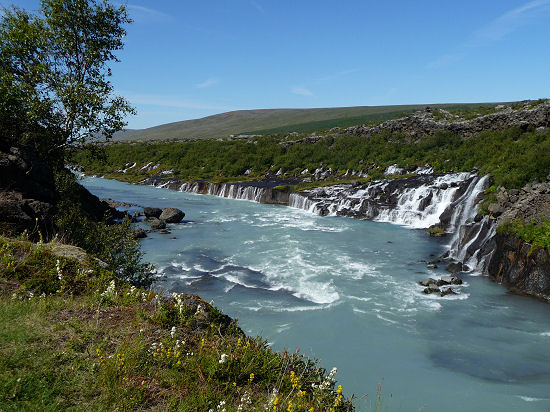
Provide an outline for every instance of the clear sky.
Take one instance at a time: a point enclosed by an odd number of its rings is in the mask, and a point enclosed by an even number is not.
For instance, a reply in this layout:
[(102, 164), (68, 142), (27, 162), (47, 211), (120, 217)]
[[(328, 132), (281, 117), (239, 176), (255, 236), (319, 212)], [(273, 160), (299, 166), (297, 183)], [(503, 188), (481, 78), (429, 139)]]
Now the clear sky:
[[(550, 97), (550, 0), (373, 1), (275, 0), (178, 0), (131, 0), (127, 3), (134, 22), (128, 28), (125, 49), (118, 54), (121, 62), (114, 65), (112, 80), (118, 92), (136, 106), (138, 115), (128, 119), (128, 128), (141, 128), (239, 109), (331, 107), (343, 106), (505, 101)], [(1, 5), (13, 4), (32, 10), (38, 9), (38, 0), (0, 0)]]

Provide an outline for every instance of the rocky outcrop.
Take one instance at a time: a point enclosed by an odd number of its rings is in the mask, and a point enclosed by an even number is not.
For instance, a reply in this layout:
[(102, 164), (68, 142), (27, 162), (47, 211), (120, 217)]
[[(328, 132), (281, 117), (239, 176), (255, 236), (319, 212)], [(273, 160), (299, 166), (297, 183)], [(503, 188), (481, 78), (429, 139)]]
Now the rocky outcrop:
[(499, 225), (515, 219), (521, 219), (527, 222), (535, 221), (538, 222), (550, 218), (550, 174), (545, 182), (535, 182), (527, 185), (520, 189), (512, 189), (508, 190), (501, 188), (497, 195), (497, 202), (493, 203), (489, 206), (489, 210), (493, 216), (497, 218)]
[[(533, 249), (532, 245), (512, 235), (500, 233), (494, 236), (485, 248), (492, 247), (493, 251), (487, 267), (486, 272), (492, 279), (505, 285), (515, 292), (531, 295), (550, 301), (550, 258), (548, 250), (544, 248)], [(539, 223), (550, 217), (550, 175), (545, 182), (535, 182), (527, 185), (520, 189), (500, 189), (496, 197), (496, 202), (489, 205), (489, 211), (499, 226), (517, 219), (528, 223), (533, 222)]]
[(528, 128), (526, 127), (545, 128), (550, 127), (550, 100), (537, 105), (527, 101), (518, 109), (502, 106), (496, 112), (470, 120), (464, 120), (443, 110), (434, 110), (428, 107), (423, 111), (419, 111), (400, 119), (390, 120), (374, 127), (362, 126), (354, 126), (342, 130), (339, 135), (351, 134), (365, 136), (373, 135), (385, 132), (398, 133), (404, 134), (412, 140), (442, 131), (450, 131), (467, 138), (485, 130), (500, 130), (515, 127)]
[(165, 178), (161, 176), (152, 176), (138, 183), (185, 192), (201, 194), (207, 194), (222, 197), (254, 201), (262, 203), (288, 205), (290, 192), (286, 186), (296, 184), (302, 180), (299, 178), (282, 178), (270, 177), (260, 181), (225, 183), (221, 183), (209, 182), (205, 180), (187, 181), (175, 178)]
[[(33, 238), (39, 234), (47, 239), (56, 233), (53, 217), (55, 212), (59, 207), (60, 196), (57, 191), (53, 172), (49, 165), (41, 159), (33, 149), (26, 147), (11, 147), (0, 148), (0, 231), (13, 234), (17, 234), (26, 230)], [(74, 201), (80, 204), (81, 211), (93, 220), (103, 220), (106, 213), (114, 217), (121, 217), (121, 214), (80, 185), (76, 185), (72, 194)], [(65, 170), (59, 173), (71, 173)]]
[(496, 247), (487, 270), (488, 275), (497, 282), (505, 285), (515, 292), (536, 296), (550, 302), (550, 256), (547, 249), (543, 248), (532, 250), (531, 245), (511, 235), (503, 235), (497, 234), (494, 239)]
[(54, 206), (58, 198), (55, 187), (54, 176), (47, 164), (41, 160), (33, 150), (26, 148), (11, 147), (5, 151), (0, 151), (0, 223), (7, 232), (19, 233), (25, 230), (31, 232), (40, 230), (44, 234), (53, 231), (53, 222), (51, 217)]

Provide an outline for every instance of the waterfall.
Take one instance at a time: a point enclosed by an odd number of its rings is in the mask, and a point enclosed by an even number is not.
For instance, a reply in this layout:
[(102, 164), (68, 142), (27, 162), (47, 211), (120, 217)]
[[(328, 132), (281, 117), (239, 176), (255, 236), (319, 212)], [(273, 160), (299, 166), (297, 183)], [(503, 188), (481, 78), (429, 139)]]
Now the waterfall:
[(303, 195), (299, 193), (291, 193), (289, 199), (289, 206), (295, 208), (302, 209), (314, 213), (316, 206), (317, 202), (314, 201)]
[[(349, 183), (311, 189), (306, 191), (291, 193), (288, 198), (288, 206), (324, 216), (344, 216), (397, 224), (419, 229), (427, 228), (433, 225), (440, 225), (453, 234), (449, 244), (449, 257), (466, 264), (472, 269), (482, 270), (491, 250), (482, 250), (495, 234), (495, 222), (487, 217), (475, 223), (476, 210), (475, 201), (488, 185), (488, 176), (480, 177), (475, 174), (466, 172), (440, 175), (426, 173), (410, 178), (387, 179), (363, 185)], [(244, 184), (197, 182), (181, 182), (170, 180), (157, 180), (152, 183), (158, 187), (166, 187), (184, 192), (201, 193), (235, 199), (259, 202), (268, 202), (273, 200), (272, 190), (250, 184)]]

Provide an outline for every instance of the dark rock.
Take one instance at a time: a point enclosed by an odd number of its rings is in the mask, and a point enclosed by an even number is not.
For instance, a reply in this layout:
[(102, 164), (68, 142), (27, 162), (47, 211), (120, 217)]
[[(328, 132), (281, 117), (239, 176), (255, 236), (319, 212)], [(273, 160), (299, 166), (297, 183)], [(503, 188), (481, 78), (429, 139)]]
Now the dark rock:
[(441, 291), (440, 296), (443, 297), (447, 295), (455, 295), (457, 294), (452, 288), (448, 287), (444, 288), (441, 288)]
[(488, 208), (489, 212), (495, 217), (497, 217), (501, 215), (504, 211), (504, 209), (500, 204), (496, 203), (491, 203)]
[(487, 271), (489, 277), (496, 281), (505, 285), (511, 290), (519, 293), (532, 295), (546, 300), (550, 302), (550, 256), (547, 248), (538, 248), (533, 250), (530, 244), (510, 235), (497, 234), (495, 237), (495, 249), (488, 264)]
[(438, 286), (454, 284), (452, 285), (459, 285), (463, 283), (461, 278), (460, 278), (456, 276), (442, 276), (440, 280), (438, 282)]
[(176, 208), (165, 208), (160, 215), (159, 218), (167, 223), (179, 223), (185, 217), (185, 213), (182, 211)]
[(433, 193), (431, 190), (430, 193), (426, 196), (420, 200), (418, 208), (419, 211), (424, 211), (429, 204), (430, 206), (433, 197)]
[(159, 233), (162, 234), (169, 234), (171, 233), (170, 230), (166, 229), (163, 229), (159, 230)]
[(154, 218), (158, 218), (161, 216), (162, 210), (163, 209), (150, 207), (145, 207), (143, 210), (143, 212), (147, 219), (152, 217)]
[(435, 264), (430, 264), (432, 263), (428, 264), (425, 266), (429, 269), (435, 269), (439, 267)]
[(448, 264), (445, 269), (447, 271), (452, 274), (454, 274), (462, 271), (463, 269), (463, 264), (460, 262), (455, 262)]
[(149, 218), (149, 220), (150, 226), (152, 230), (158, 230), (165, 229), (166, 227), (166, 222), (162, 220), (155, 218)]
[(423, 293), (428, 294), (436, 293), (440, 293), (440, 290), (438, 286), (434, 284), (431, 284), (423, 290)]
[(427, 287), (428, 286), (431, 284), (435, 284), (438, 282), (434, 279), (432, 278), (428, 278), (419, 282), (420, 285), (423, 286)]
[(147, 237), (147, 233), (144, 229), (140, 228), (137, 228), (134, 233), (134, 238), (139, 239)]

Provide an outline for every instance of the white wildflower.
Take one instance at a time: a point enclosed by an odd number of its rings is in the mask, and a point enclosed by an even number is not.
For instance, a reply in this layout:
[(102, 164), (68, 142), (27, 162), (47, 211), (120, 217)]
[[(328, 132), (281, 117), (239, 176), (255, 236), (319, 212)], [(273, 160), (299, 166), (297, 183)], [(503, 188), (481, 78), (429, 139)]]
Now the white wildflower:
[(170, 334), (172, 338), (174, 338), (176, 334), (176, 328), (174, 325), (171, 329), (171, 330)]
[(249, 393), (247, 392), (249, 391), (245, 391), (243, 395), (240, 400), (239, 405), (237, 409), (239, 411), (246, 410), (252, 403), (252, 401)]
[(326, 390), (330, 389), (334, 384), (335, 380), (334, 381), (334, 377), (337, 372), (337, 368), (333, 367), (332, 369), (321, 384), (317, 385), (313, 383), (312, 383), (311, 387), (315, 389)]
[(270, 393), (265, 406), (265, 410), (270, 410), (274, 402), (278, 395), (278, 390), (275, 388), (274, 388), (271, 394)]
[(221, 364), (225, 363), (228, 357), (228, 355), (224, 353), (222, 353), (220, 358), (218, 362)]
[(102, 297), (106, 297), (111, 298), (116, 296), (117, 295), (115, 282), (116, 281), (112, 280), (106, 289), (101, 295)]
[(60, 281), (62, 281), (63, 277), (60, 261), (58, 258), (56, 261), (56, 268), (57, 276)]

